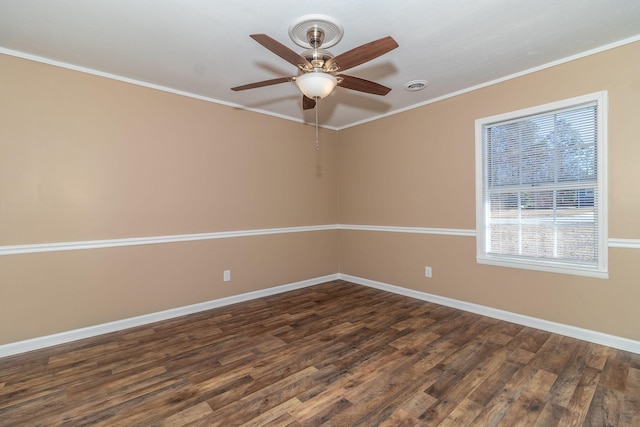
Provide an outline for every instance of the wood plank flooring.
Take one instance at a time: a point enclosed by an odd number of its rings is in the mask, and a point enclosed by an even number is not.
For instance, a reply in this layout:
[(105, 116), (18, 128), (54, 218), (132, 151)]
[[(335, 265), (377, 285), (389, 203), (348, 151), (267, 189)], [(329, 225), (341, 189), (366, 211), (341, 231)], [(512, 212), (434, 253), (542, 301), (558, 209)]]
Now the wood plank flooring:
[(640, 355), (601, 346), (341, 281), (333, 282), (24, 354), (0, 359), (0, 426), (236, 426), (546, 426), (640, 426)]

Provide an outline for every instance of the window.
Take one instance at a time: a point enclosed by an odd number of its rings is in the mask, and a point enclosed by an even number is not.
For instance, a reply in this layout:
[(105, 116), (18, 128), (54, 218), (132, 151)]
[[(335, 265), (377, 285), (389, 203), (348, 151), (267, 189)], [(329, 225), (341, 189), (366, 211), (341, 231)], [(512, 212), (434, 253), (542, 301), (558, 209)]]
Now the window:
[(606, 128), (607, 92), (600, 92), (567, 100), (491, 117), (476, 120), (476, 173), (477, 259), (479, 263), (607, 278), (606, 157)]

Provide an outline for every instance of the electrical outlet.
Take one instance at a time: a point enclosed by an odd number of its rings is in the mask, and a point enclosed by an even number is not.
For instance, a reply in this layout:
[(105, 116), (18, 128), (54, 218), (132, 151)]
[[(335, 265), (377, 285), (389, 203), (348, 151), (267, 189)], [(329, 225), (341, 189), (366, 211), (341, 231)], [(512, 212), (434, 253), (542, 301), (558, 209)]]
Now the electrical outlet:
[(223, 273), (223, 280), (226, 282), (231, 280), (231, 271), (229, 270), (225, 270)]
[(432, 277), (432, 268), (430, 266), (426, 266), (425, 269), (425, 277), (430, 278)]

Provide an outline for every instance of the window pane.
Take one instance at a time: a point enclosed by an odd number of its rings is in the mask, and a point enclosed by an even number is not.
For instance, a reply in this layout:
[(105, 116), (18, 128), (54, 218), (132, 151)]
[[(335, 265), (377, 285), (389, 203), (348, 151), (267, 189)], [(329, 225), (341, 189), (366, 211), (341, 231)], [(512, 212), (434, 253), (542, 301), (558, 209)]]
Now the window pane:
[(519, 254), (519, 226), (515, 224), (510, 225), (508, 224), (492, 224), (490, 228), (490, 241), (491, 246), (488, 251), (490, 253), (506, 255), (515, 255)]
[(522, 255), (538, 258), (553, 258), (554, 256), (555, 228), (553, 224), (535, 223), (523, 224), (522, 239), (523, 239), (522, 248)]
[(517, 209), (519, 205), (519, 197), (518, 193), (495, 193), (490, 196), (490, 202), (491, 218), (516, 218), (518, 214)]
[(553, 182), (555, 178), (555, 172), (554, 151), (550, 149), (547, 143), (544, 140), (528, 141), (523, 147), (522, 172), (522, 184), (532, 184)]
[(488, 182), (489, 188), (509, 185), (536, 184), (592, 179), (596, 177), (596, 106), (591, 106), (528, 119), (490, 126), (487, 131), (488, 161), (489, 177)]
[(559, 225), (558, 230), (559, 235), (558, 242), (558, 257), (569, 260), (594, 261), (597, 259), (596, 243), (596, 229), (593, 223), (568, 223)]
[(508, 124), (509, 125), (491, 127), (488, 131), (488, 147), (490, 152), (488, 165), (489, 173), (489, 186), (493, 186), (516, 185), (520, 183), (520, 178), (519, 125), (518, 123)]
[(490, 196), (489, 215), (490, 231), (488, 246), (488, 253), (506, 255), (582, 262), (583, 261), (597, 261), (597, 235), (596, 192), (592, 187), (563, 190), (545, 190), (495, 193)]

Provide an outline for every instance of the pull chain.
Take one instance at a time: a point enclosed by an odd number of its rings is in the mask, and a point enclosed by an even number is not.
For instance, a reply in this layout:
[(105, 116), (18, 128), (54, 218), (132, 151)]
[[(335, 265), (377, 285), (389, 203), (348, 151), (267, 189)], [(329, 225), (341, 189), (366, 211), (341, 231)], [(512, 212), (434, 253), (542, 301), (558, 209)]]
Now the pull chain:
[(316, 101), (315, 106), (315, 135), (316, 147), (316, 151), (319, 151), (319, 145), (318, 126), (318, 111), (319, 97), (316, 97), (315, 100)]

